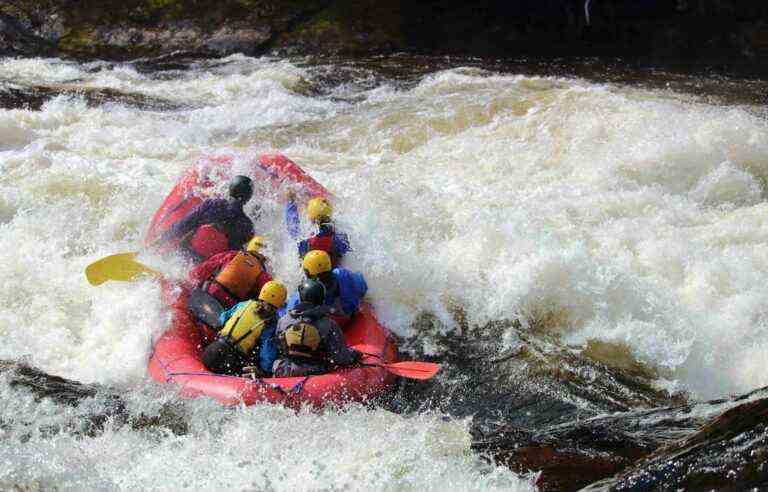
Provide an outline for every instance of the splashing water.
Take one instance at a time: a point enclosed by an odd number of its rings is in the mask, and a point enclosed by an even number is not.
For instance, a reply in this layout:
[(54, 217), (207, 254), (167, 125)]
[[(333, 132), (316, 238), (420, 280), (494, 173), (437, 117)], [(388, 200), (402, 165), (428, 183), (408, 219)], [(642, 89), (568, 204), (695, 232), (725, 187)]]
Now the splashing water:
[[(183, 105), (183, 110), (141, 109), (117, 102), (94, 106), (77, 96), (54, 96), (40, 110), (0, 109), (0, 336), (0, 360), (28, 357), (35, 366), (70, 378), (122, 387), (138, 407), (154, 405), (146, 393), (146, 361), (151, 341), (168, 322), (155, 282), (89, 286), (82, 275), (85, 264), (114, 252), (136, 250), (150, 217), (183, 170), (200, 154), (230, 151), (242, 156), (279, 149), (337, 195), (339, 223), (353, 238), (354, 251), (346, 266), (366, 273), (372, 300), (383, 322), (401, 336), (414, 335), (413, 320), (425, 310), (440, 317), (448, 334), (457, 327), (451, 313), (459, 305), (472, 325), (518, 318), (526, 329), (555, 333), (576, 347), (597, 339), (628, 350), (639, 361), (663, 369), (668, 379), (701, 397), (712, 397), (768, 384), (762, 362), (768, 354), (768, 312), (764, 307), (768, 259), (765, 188), (768, 171), (768, 124), (749, 108), (712, 106), (689, 96), (591, 83), (581, 80), (500, 75), (469, 68), (442, 69), (405, 84), (388, 79), (317, 88), (318, 69), (298, 62), (235, 56), (213, 62), (202, 62), (185, 71), (145, 73), (130, 65), (15, 59), (0, 60), (0, 80), (21, 88), (38, 84), (110, 89)], [(184, 437), (118, 427), (91, 438), (33, 436), (22, 445), (0, 448), (0, 484), (60, 484), (65, 488), (214, 488), (225, 482), (232, 489), (368, 487), (387, 490), (419, 490), (450, 482), (451, 489), (530, 489), (532, 480), (486, 463), (469, 451), (468, 423), (429, 414), (402, 416), (360, 407), (317, 415), (267, 407), (227, 410), (203, 400), (183, 403), (193, 430)], [(256, 227), (269, 235), (276, 276), (293, 283), (298, 279), (294, 247), (283, 230), (280, 204), (263, 202)], [(0, 440), (16, 439), (27, 426), (16, 414), (36, 423), (57, 419), (54, 409), (39, 405), (5, 385), (0, 421), (12, 423)], [(145, 260), (176, 276), (183, 267), (148, 255)]]

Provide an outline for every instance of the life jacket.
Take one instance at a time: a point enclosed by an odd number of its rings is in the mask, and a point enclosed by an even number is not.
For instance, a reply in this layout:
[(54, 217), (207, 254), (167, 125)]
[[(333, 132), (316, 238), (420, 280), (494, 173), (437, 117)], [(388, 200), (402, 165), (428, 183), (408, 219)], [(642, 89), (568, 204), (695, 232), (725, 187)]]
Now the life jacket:
[(335, 256), (335, 251), (333, 242), (334, 234), (330, 233), (331, 234), (318, 235), (314, 235), (308, 239), (309, 250), (320, 250), (324, 251), (330, 255), (331, 257)]
[(258, 283), (259, 278), (263, 271), (262, 263), (258, 258), (245, 252), (241, 251), (214, 277), (213, 282), (223, 287), (227, 293), (239, 299), (246, 299), (248, 295)]
[(319, 350), (322, 340), (317, 328), (306, 319), (302, 319), (287, 327), (284, 331), (280, 332), (278, 340), (282, 354), (290, 357), (294, 357), (309, 361), (322, 361), (322, 356)]
[(203, 284), (203, 290), (219, 301), (224, 308), (228, 309), (242, 300), (237, 298), (232, 295), (219, 284), (212, 281), (208, 281)]
[(260, 312), (261, 306), (261, 301), (249, 301), (246, 305), (227, 320), (219, 335), (245, 355), (250, 354), (257, 342), (266, 324), (266, 320)]
[(229, 250), (229, 241), (227, 235), (219, 230), (212, 224), (206, 224), (197, 228), (197, 229), (187, 242), (187, 247), (202, 259), (206, 259), (214, 255)]

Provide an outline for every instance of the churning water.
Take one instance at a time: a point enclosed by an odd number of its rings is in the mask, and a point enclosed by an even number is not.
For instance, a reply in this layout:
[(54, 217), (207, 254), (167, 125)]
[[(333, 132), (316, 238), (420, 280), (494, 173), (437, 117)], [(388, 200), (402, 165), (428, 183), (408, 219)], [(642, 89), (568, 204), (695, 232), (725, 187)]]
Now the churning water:
[[(135, 65), (32, 59), (0, 59), (0, 91), (45, 86), (60, 92), (110, 90), (111, 100), (95, 105), (83, 95), (63, 94), (47, 100), (39, 110), (0, 109), (0, 359), (24, 359), (46, 371), (86, 382), (98, 382), (122, 388), (134, 407), (148, 410), (176, 396), (148, 382), (145, 369), (151, 342), (168, 322), (154, 281), (90, 287), (82, 274), (86, 264), (108, 254), (137, 249), (149, 219), (182, 172), (202, 153), (233, 153), (243, 160), (267, 150), (284, 152), (336, 195), (339, 221), (352, 237), (354, 251), (346, 266), (365, 273), (381, 320), (403, 338), (414, 335), (416, 316), (427, 311), (442, 321), (446, 335), (456, 329), (456, 308), (475, 326), (498, 320), (519, 320), (524, 329), (556, 335), (575, 348), (597, 339), (658, 370), (660, 385), (682, 389), (704, 399), (767, 385), (768, 287), (768, 124), (753, 107), (713, 105), (692, 96), (570, 79), (502, 75), (475, 68), (438, 69), (404, 80), (287, 60), (235, 56), (182, 69), (146, 71)], [(224, 409), (207, 400), (180, 402), (191, 430), (185, 435), (120, 427), (89, 438), (66, 432), (47, 437), (44, 428), (67, 418), (59, 407), (38, 402), (0, 382), (0, 484), (81, 489), (366, 489), (532, 489), (532, 479), (489, 464), (470, 451), (469, 423), (430, 412), (407, 416), (361, 407), (318, 414), (267, 407)], [(283, 228), (279, 203), (250, 204), (258, 228), (270, 237), (276, 275), (292, 283), (299, 278), (294, 249)], [(143, 259), (172, 276), (183, 272), (180, 264), (147, 255)], [(503, 343), (516, 344), (512, 331)]]

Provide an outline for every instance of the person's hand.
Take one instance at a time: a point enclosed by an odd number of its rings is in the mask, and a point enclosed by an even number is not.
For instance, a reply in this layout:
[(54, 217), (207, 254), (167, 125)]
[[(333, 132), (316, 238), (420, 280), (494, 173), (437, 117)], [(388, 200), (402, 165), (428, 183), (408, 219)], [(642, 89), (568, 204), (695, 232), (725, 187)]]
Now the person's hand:
[(262, 371), (258, 366), (245, 366), (242, 370), (244, 376), (249, 376), (255, 379), (267, 376), (267, 374)]
[(350, 349), (353, 353), (353, 363), (357, 363), (360, 362), (364, 354), (361, 352), (355, 349)]

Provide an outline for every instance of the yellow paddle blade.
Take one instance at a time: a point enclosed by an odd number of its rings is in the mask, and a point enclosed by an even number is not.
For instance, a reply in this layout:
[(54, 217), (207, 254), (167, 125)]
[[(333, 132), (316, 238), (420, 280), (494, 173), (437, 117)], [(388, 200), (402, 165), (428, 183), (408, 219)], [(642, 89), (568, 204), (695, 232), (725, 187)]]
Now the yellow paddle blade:
[(135, 260), (138, 252), (131, 252), (127, 253), (120, 253), (103, 258), (87, 266), (85, 270), (86, 277), (91, 285), (99, 285), (109, 280), (122, 281), (131, 281), (142, 275), (148, 274), (158, 276), (162, 275), (160, 273)]

